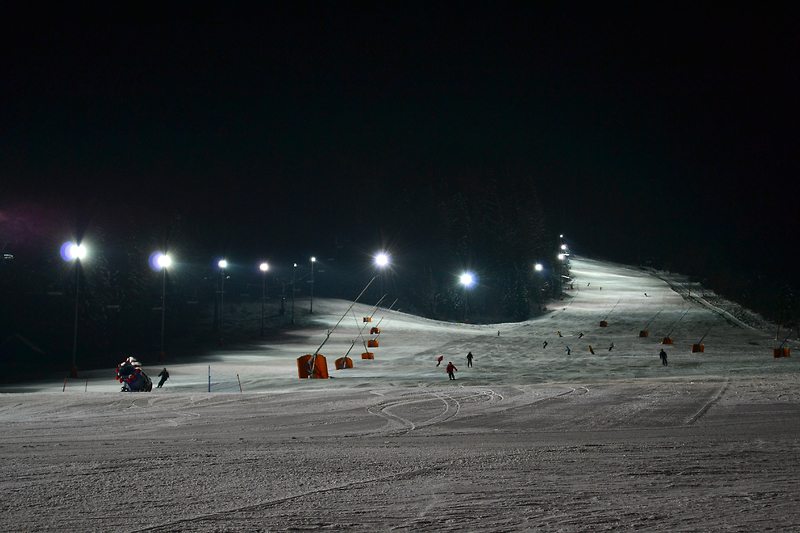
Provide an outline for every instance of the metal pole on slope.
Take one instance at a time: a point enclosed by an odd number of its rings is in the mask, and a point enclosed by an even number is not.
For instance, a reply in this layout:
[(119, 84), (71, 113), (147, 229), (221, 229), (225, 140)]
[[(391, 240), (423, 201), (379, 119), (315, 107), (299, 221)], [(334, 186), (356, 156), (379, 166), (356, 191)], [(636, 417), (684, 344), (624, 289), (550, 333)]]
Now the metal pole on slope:
[(643, 329), (646, 330), (649, 326), (655, 319), (663, 310), (662, 308), (648, 323), (647, 323)]
[(360, 298), (366, 291), (371, 284), (376, 278), (378, 276), (374, 276), (361, 292), (359, 295), (352, 303), (332, 329), (328, 331), (325, 339), (322, 343), (313, 354), (315, 356), (317, 355), (324, 345), (329, 339), (331, 335), (339, 325), (344, 318), (350, 311)]
[(677, 326), (682, 320), (684, 318), (691, 308), (692, 307), (690, 307), (686, 309), (686, 310), (676, 323), (674, 324), (672, 328), (666, 335), (666, 337), (670, 337), (671, 334)]

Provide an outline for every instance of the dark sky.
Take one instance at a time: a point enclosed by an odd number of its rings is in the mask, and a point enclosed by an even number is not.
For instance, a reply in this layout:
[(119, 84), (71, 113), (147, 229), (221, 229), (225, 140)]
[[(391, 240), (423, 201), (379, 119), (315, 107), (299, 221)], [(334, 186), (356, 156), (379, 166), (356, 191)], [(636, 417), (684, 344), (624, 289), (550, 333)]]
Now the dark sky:
[(558, 7), (415, 7), (400, 2), (360, 8), (292, 2), (256, 9), (249, 3), (222, 4), (212, 10), (147, 8), (75, 11), (67, 4), (33, 12), (28, 3), (10, 1), (2, 14), (2, 86), (0, 90), (0, 213), (25, 203), (56, 200), (72, 206), (98, 197), (106, 205), (139, 203), (148, 210), (203, 215), (217, 238), (243, 254), (264, 246), (313, 247), (321, 229), (351, 231), (366, 211), (372, 223), (368, 232), (392, 234), (392, 221), (382, 219), (382, 203), (392, 202), (396, 191), (443, 178), (457, 188), (459, 172), (523, 173), (536, 183), (553, 222), (581, 249), (627, 259), (633, 246), (644, 256), (661, 242), (722, 243), (736, 255), (765, 255), (778, 262), (798, 255), (798, 62), (800, 17), (797, 8), (673, 3), (558, 3)]

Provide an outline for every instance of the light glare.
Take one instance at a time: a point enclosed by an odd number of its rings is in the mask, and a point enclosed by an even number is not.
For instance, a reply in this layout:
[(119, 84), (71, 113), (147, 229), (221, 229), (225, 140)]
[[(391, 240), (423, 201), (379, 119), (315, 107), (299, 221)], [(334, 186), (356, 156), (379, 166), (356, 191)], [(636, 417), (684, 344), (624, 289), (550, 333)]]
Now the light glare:
[(384, 253), (380, 253), (375, 257), (375, 261), (378, 266), (382, 267), (386, 266), (389, 262), (389, 260), (388, 256)]
[(259, 267), (262, 272), (264, 272), (268, 271), (269, 267), (269, 265), (265, 262), (263, 263), (261, 263)]
[(223, 259), (218, 262), (218, 266), (222, 269), (223, 269), (227, 268), (228, 264), (226, 260)]
[(460, 280), (462, 284), (468, 287), (472, 285), (474, 281), (474, 278), (472, 274), (469, 273), (465, 273), (461, 275)]

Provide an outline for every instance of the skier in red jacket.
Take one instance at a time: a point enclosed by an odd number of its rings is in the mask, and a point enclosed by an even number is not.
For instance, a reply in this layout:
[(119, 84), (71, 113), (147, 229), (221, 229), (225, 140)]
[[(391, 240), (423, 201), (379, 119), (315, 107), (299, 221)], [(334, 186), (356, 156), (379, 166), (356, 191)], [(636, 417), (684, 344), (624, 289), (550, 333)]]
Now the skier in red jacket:
[(452, 362), (449, 362), (446, 368), (450, 380), (454, 380), (456, 379), (454, 376), (454, 371), (457, 371), (457, 369), (453, 364)]

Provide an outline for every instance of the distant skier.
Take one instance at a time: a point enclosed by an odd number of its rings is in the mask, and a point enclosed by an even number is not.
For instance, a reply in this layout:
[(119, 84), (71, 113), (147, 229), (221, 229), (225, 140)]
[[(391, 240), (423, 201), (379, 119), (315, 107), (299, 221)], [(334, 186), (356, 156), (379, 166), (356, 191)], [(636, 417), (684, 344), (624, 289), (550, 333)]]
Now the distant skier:
[(161, 378), (157, 386), (157, 388), (161, 388), (165, 382), (169, 379), (169, 374), (166, 368), (163, 368), (161, 372), (157, 375)]
[(659, 353), (660, 357), (663, 366), (668, 366), (667, 355), (667, 353), (662, 349), (661, 348), (660, 355)]
[(548, 345), (547, 341), (544, 341), (543, 344), (543, 349), (546, 348), (547, 344)]
[(614, 344), (613, 341), (608, 349), (608, 351), (610, 351), (614, 348)]
[(590, 344), (589, 349), (589, 351), (594, 355), (595, 353), (592, 346)]
[(557, 332), (558, 336), (559, 337), (563, 337), (562, 333), (559, 331)]
[(441, 364), (443, 360), (443, 356), (439, 356), (437, 360), (437, 368)]
[(457, 369), (453, 364), (452, 362), (449, 362), (446, 368), (446, 370), (448, 374), (450, 380), (454, 380), (456, 379), (454, 376), (454, 371), (457, 371)]
[(644, 293), (644, 296), (647, 297), (648, 297), (647, 293)]
[(472, 367), (473, 355), (470, 350), (467, 355), (466, 357), (467, 361), (467, 365), (468, 367)]
[(582, 333), (583, 332), (579, 333), (579, 339), (583, 337), (585, 335)]
[(566, 351), (567, 355), (570, 355), (571, 353), (571, 348), (570, 350), (569, 346), (566, 346)]

